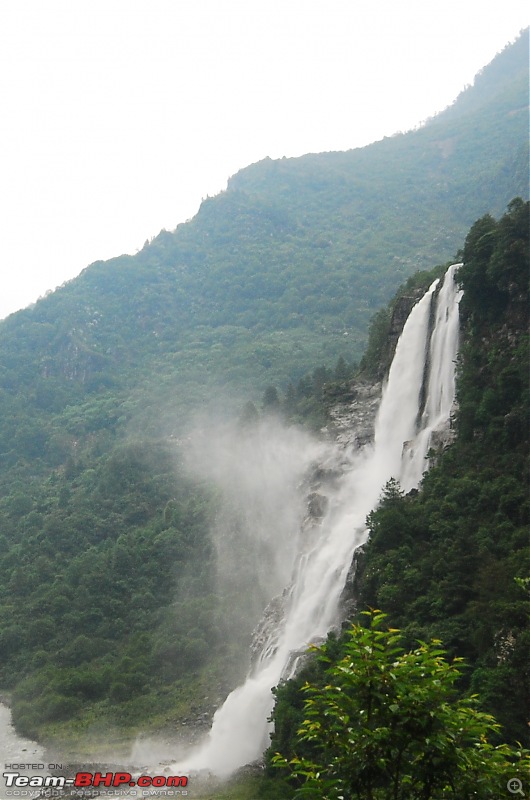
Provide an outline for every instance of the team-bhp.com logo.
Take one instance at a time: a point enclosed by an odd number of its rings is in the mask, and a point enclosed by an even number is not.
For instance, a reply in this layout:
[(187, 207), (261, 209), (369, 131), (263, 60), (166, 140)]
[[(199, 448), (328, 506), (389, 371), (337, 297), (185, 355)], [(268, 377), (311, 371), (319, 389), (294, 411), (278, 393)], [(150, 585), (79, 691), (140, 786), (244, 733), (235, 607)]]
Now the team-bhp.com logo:
[[(102, 788), (122, 790), (131, 787), (138, 787), (142, 789), (157, 789), (162, 790), (159, 794), (178, 795), (187, 795), (187, 792), (173, 791), (178, 787), (185, 787), (189, 784), (186, 776), (146, 775), (134, 776), (128, 772), (77, 772), (74, 778), (68, 778), (64, 776), (46, 775), (23, 775), (15, 771), (3, 773), (6, 789), (16, 790), (31, 789), (63, 789), (67, 788), (94, 789)], [(12, 796), (27, 796), (24, 791), (11, 791)]]

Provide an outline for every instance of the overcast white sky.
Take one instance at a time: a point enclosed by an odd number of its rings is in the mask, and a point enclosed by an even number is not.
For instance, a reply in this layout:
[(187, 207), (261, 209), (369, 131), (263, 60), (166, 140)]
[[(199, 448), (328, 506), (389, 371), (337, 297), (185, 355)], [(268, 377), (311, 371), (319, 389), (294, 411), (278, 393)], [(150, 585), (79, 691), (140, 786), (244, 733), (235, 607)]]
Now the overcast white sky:
[(447, 106), (473, 78), (528, 22), (527, 0), (487, 3), (482, 0), (126, 0), (0, 0), (0, 166), (0, 319), (77, 274), (92, 261), (139, 250), (146, 239), (195, 215), (202, 198), (224, 190), (228, 176), (259, 159), (357, 147), (413, 126)]

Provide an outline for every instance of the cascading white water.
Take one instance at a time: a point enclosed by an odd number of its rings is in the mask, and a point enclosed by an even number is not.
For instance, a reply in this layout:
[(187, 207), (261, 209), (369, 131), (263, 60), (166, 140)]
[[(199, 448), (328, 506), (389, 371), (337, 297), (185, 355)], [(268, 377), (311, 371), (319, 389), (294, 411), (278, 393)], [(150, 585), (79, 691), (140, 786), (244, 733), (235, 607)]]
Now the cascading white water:
[[(374, 444), (352, 454), (349, 469), (343, 476), (322, 523), (302, 538), (305, 547), (299, 556), (291, 586), (285, 593), (283, 622), (263, 648), (262, 655), (243, 685), (234, 690), (216, 713), (206, 742), (183, 758), (175, 767), (180, 774), (206, 769), (221, 777), (230, 775), (237, 768), (258, 758), (268, 744), (269, 718), (273, 705), (272, 689), (285, 675), (294, 653), (306, 649), (314, 641), (323, 638), (337, 621), (339, 601), (355, 549), (366, 540), (365, 516), (374, 508), (387, 481), (393, 477), (401, 481), (407, 490), (418, 485), (425, 469), (430, 433), (448, 419), (454, 397), (454, 365), (458, 344), (458, 303), (460, 295), (455, 285), (455, 265), (447, 272), (440, 291), (436, 280), (412, 310), (398, 342), (376, 422)], [(431, 314), (433, 301), (436, 305), (434, 325)]]
[(455, 264), (448, 269), (437, 300), (435, 318), (430, 343), (428, 362), (428, 389), (418, 430), (411, 444), (404, 453), (400, 480), (403, 490), (408, 491), (416, 485), (425, 468), (425, 462), (433, 433), (447, 424), (455, 398), (455, 364), (458, 352), (459, 332), (459, 303), (462, 293), (455, 282), (455, 273), (462, 264)]

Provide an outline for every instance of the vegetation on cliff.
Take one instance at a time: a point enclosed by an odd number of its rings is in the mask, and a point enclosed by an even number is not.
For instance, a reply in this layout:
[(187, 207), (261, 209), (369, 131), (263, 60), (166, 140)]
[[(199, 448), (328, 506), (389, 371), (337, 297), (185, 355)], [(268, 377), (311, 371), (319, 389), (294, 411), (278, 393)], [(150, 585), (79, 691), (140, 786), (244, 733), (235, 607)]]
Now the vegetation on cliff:
[(407, 653), (398, 629), (384, 630), (385, 615), (372, 611), (363, 625), (355, 624), (345, 635), (340, 659), (336, 657), (334, 644), (315, 649), (315, 653), (324, 668), (324, 682), (303, 685), (305, 718), (300, 727), (298, 754), (289, 760), (278, 754), (272, 759), (275, 765), (290, 773), (296, 788), (293, 797), (320, 800), (369, 799), (374, 800), (462, 800), (498, 798), (510, 780), (521, 786), (530, 765), (530, 752), (504, 745), (492, 745), (488, 739), (500, 729), (491, 716), (477, 709), (477, 699), (459, 696), (455, 686), (461, 675), (461, 664), (458, 658), (449, 663), (439, 642), (419, 643)]
[(172, 232), (163, 231), (135, 255), (94, 263), (80, 275), (34, 305), (0, 322), (0, 457), (7, 468), (27, 458), (35, 469), (64, 463), (75, 440), (88, 435), (124, 436), (132, 427), (156, 437), (181, 426), (190, 409), (215, 398), (247, 395), (256, 401), (269, 384), (285, 390), (320, 365), (333, 369), (341, 355), (349, 364), (359, 362), (364, 350), (369, 319), (412, 273), (452, 259), (474, 220), (485, 213), (500, 215), (513, 197), (527, 195), (528, 150), (527, 145), (528, 35), (526, 31), (517, 42), (498, 55), (454, 105), (419, 129), (343, 153), (326, 153), (273, 161), (266, 159), (233, 176), (226, 192), (204, 201), (197, 216)]
[[(368, 518), (370, 537), (357, 564), (352, 590), (359, 608), (384, 608), (388, 624), (400, 629), (400, 642), (412, 651), (420, 642), (441, 641), (450, 659), (463, 659), (466, 666), (453, 685), (460, 699), (477, 694), (481, 709), (497, 718), (502, 727), (490, 730), (492, 743), (519, 741), (528, 744), (530, 620), (528, 517), (528, 348), (529, 204), (516, 199), (498, 222), (488, 215), (475, 222), (467, 236), (459, 278), (465, 294), (462, 303), (462, 339), (458, 369), (458, 411), (454, 420), (456, 438), (425, 476), (421, 490), (404, 495), (396, 481), (388, 483), (379, 506)], [(311, 763), (325, 743), (311, 723), (314, 715), (304, 702), (304, 680), (323, 688), (316, 692), (341, 691), (344, 660), (361, 657), (349, 634), (328, 642), (326, 663), (335, 665), (328, 674), (320, 661), (313, 662), (305, 674), (278, 688), (271, 756), (278, 750), (289, 760), (299, 754), (303, 761), (293, 763), (296, 773), (312, 775), (304, 766)], [(348, 723), (328, 709), (339, 743)], [(320, 766), (323, 782), (327, 778), (329, 760)], [(468, 796), (459, 789), (454, 796)], [(506, 769), (499, 774), (508, 779)]]
[[(205, 201), (197, 217), (174, 232), (163, 232), (139, 253), (92, 265), (76, 280), (0, 323), (0, 683), (13, 692), (14, 722), (25, 735), (41, 736), (67, 724), (82, 731), (97, 725), (171, 724), (184, 713), (209, 711), (242, 672), (248, 631), (242, 624), (234, 644), (227, 634), (225, 608), (213, 582), (214, 560), (209, 532), (219, 501), (211, 486), (189, 477), (180, 462), (178, 440), (192, 411), (221, 396), (244, 407), (242, 426), (260, 404), (318, 429), (333, 404), (347, 399), (366, 338), (368, 319), (404, 281), (407, 293), (431, 276), (407, 277), (453, 256), (474, 219), (488, 211), (473, 227), (466, 244), (462, 280), (466, 291), (457, 442), (427, 479), (420, 497), (402, 497), (396, 486), (371, 518), (372, 540), (358, 575), (361, 602), (384, 608), (408, 638), (440, 636), (451, 654), (464, 654), (474, 668), (465, 680), (500, 718), (510, 736), (519, 736), (523, 698), (524, 590), (512, 577), (524, 578), (523, 527), (527, 505), (523, 486), (526, 421), (524, 242), (524, 203), (516, 201), (502, 220), (495, 221), (513, 195), (526, 192), (525, 33), (514, 51), (506, 50), (484, 72), (479, 87), (426, 126), (360, 150), (256, 164), (234, 177), (225, 193)], [(376, 316), (362, 368), (365, 375), (379, 375), (393, 302)], [(514, 688), (503, 712), (500, 686)]]

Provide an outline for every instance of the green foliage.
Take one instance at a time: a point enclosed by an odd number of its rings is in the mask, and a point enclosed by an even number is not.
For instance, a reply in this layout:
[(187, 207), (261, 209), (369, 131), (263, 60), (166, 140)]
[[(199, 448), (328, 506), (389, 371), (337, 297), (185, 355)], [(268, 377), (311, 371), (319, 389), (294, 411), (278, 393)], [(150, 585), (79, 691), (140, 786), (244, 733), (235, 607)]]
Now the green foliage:
[(464, 312), (478, 305), (482, 315), (486, 314), (493, 319), (505, 309), (510, 299), (520, 302), (527, 300), (528, 296), (529, 265), (528, 242), (528, 205), (520, 198), (516, 198), (508, 205), (508, 211), (497, 224), (489, 214), (482, 218), (473, 225), (467, 237), (464, 252), (464, 264), (460, 273), (460, 279), (465, 289), (465, 297), (463, 303)]
[[(225, 643), (224, 598), (215, 595), (212, 545), (208, 533), (217, 500), (207, 488), (188, 480), (173, 459), (179, 435), (198, 406), (236, 396), (243, 406), (241, 428), (257, 419), (259, 401), (290, 420), (321, 429), (334, 402), (347, 401), (371, 315), (412, 272), (449, 259), (478, 215), (499, 213), (513, 195), (527, 192), (526, 116), (519, 76), (528, 66), (506, 52), (485, 71), (477, 103), (466, 110), (466, 97), (424, 128), (353, 151), (260, 162), (233, 177), (226, 192), (205, 201), (196, 217), (173, 232), (163, 231), (138, 254), (93, 264), (76, 280), (0, 323), (0, 684), (13, 690), (15, 724), (34, 737), (74, 717), (88, 727), (93, 719), (113, 721), (128, 728), (157, 716), (165, 720), (207, 684), (223, 694), (241, 651)], [(498, 578), (524, 577), (521, 549), (527, 504), (521, 493), (522, 455), (526, 433), (524, 351), (521, 333), (525, 297), (519, 289), (524, 224), (519, 200), (504, 221), (487, 220), (473, 234), (483, 249), (473, 257), (472, 238), (466, 246), (467, 296), (492, 298), (488, 322), (501, 315), (494, 335), (481, 325), (487, 315), (468, 305), (468, 334), (460, 387), (459, 437), (466, 444), (457, 461), (467, 482), (451, 487), (442, 502), (448, 521), (419, 523), (409, 511), (408, 498), (398, 499), (386, 523), (374, 519), (374, 561), (366, 566), (366, 586), (395, 612), (410, 613), (411, 629), (442, 624), (445, 603), (463, 613), (447, 638), (451, 647), (473, 649), (473, 679), (492, 706), (500, 705), (502, 676), (515, 688), (523, 685), (522, 595), (500, 592)], [(364, 365), (367, 373), (380, 371), (390, 308), (377, 315)], [(520, 687), (505, 705), (520, 727)], [(434, 547), (454, 524), (463, 531), (455, 543)], [(396, 567), (379, 561), (386, 541), (392, 541)], [(432, 499), (451, 480), (450, 472), (433, 479)], [(410, 529), (409, 541), (399, 553), (397, 525)], [(493, 615), (486, 586), (494, 576)], [(503, 455), (491, 466), (485, 450)], [(405, 284), (413, 294), (418, 282), (413, 278)], [(450, 564), (449, 575), (442, 578), (442, 563)], [(436, 570), (424, 554), (436, 554)], [(482, 339), (493, 345), (485, 356)], [(470, 533), (470, 517), (479, 523)], [(482, 464), (479, 478), (472, 464)]]
[[(443, 640), (451, 659), (465, 658), (468, 666), (452, 684), (455, 710), (459, 699), (478, 693), (473, 708), (492, 715), (500, 722), (489, 729), (484, 759), (494, 765), (505, 757), (500, 742), (528, 742), (530, 603), (528, 583), (530, 573), (528, 473), (528, 241), (528, 204), (515, 200), (498, 223), (489, 217), (474, 225), (467, 240), (460, 277), (465, 293), (461, 306), (462, 330), (457, 387), (459, 409), (453, 422), (457, 439), (442, 453), (437, 453), (419, 491), (404, 495), (396, 481), (388, 482), (378, 507), (368, 516), (369, 540), (358, 557), (352, 591), (357, 606), (386, 609), (390, 624), (400, 629), (399, 646), (419, 658), (417, 641)], [(301, 677), (277, 688), (272, 750), (281, 752), (287, 761), (298, 758), (291, 768), (310, 777), (324, 762), (316, 759), (310, 726), (314, 721), (331, 749), (335, 734), (333, 710), (326, 717), (310, 715)], [(304, 676), (318, 696), (339, 704), (341, 680), (325, 674), (324, 664), (334, 663), (336, 670), (348, 656), (349, 644), (327, 644), (327, 662), (315, 661)], [(502, 796), (510, 773), (509, 769), (502, 786), (488, 791), (479, 781), (476, 795), (472, 787), (436, 796)], [(309, 783), (299, 787), (299, 796), (328, 797)], [(493, 282), (493, 275), (503, 274), (504, 253), (508, 256), (510, 280)], [(382, 336), (383, 347), (374, 349), (374, 365), (386, 348)], [(347, 680), (354, 680), (363, 670), (355, 660), (355, 671)], [(388, 702), (381, 710), (391, 721)], [(356, 686), (355, 699), (363, 696), (361, 688)], [(333, 785), (328, 796), (338, 796)], [(340, 730), (335, 736), (345, 745)], [(352, 725), (357, 743), (358, 726)], [(344, 797), (358, 796), (345, 790)], [(322, 747), (316, 754), (323, 760)], [(326, 764), (333, 761), (329, 751)]]
[[(528, 658), (530, 602), (521, 585), (530, 573), (530, 554), (527, 532), (529, 518), (528, 461), (528, 205), (515, 200), (499, 223), (488, 217), (476, 222), (467, 238), (460, 278), (465, 293), (462, 302), (462, 344), (459, 358), (457, 440), (426, 475), (420, 494), (384, 496), (380, 505), (369, 517), (370, 539), (357, 571), (356, 587), (363, 604), (385, 608), (391, 619), (410, 639), (442, 637), (452, 654), (464, 655), (474, 669), (467, 683), (480, 693), (482, 702), (503, 724), (505, 737), (526, 741), (529, 669)], [(500, 268), (507, 258), (511, 280), (494, 284), (488, 277), (509, 271)]]
[(304, 684), (304, 719), (298, 732), (298, 740), (304, 744), (307, 755), (287, 757), (277, 754), (272, 760), (277, 766), (291, 771), (299, 784), (294, 796), (316, 800), (335, 800), (360, 798), (374, 800), (435, 800), (443, 798), (497, 798), (505, 792), (507, 780), (517, 778), (525, 780), (530, 762), (530, 752), (504, 745), (494, 746), (487, 740), (499, 727), (491, 716), (478, 710), (476, 698), (459, 698), (455, 686), (460, 676), (461, 660), (447, 661), (438, 641), (420, 644), (407, 653), (399, 631), (382, 629), (385, 616), (377, 612), (366, 612), (370, 627), (354, 625), (346, 635), (340, 659), (331, 656), (326, 645), (314, 649), (325, 666), (324, 685)]
[[(165, 447), (144, 441), (122, 446), (83, 467), (84, 452), (77, 453), (78, 460), (69, 470), (54, 471), (46, 483), (35, 483), (24, 496), (18, 490), (0, 500), (0, 520), (5, 541), (0, 556), (0, 568), (6, 579), (0, 588), (0, 678), (2, 685), (14, 687), (13, 716), (18, 729), (34, 737), (48, 724), (88, 713), (92, 705), (99, 704), (101, 718), (144, 694), (162, 692), (166, 686), (200, 668), (222, 648), (223, 627), (212, 612), (214, 604), (206, 588), (213, 586), (212, 551), (209, 535), (212, 511), (212, 495), (185, 477), (176, 467), (175, 456)], [(171, 672), (159, 645), (161, 639), (172, 651), (173, 663)]]
[[(360, 371), (362, 376), (371, 379), (381, 379), (387, 374), (394, 352), (394, 348), (405, 320), (413, 306), (434, 280), (441, 277), (449, 264), (442, 266), (438, 266), (430, 270), (417, 272), (410, 276), (405, 283), (401, 285), (387, 305), (376, 312), (370, 322), (367, 345), (360, 363)], [(397, 324), (398, 330), (395, 330)]]
[(300, 423), (314, 430), (319, 430), (329, 422), (329, 410), (339, 402), (344, 402), (350, 397), (352, 380), (358, 371), (356, 363), (351, 363), (339, 356), (334, 370), (323, 366), (302, 377), (295, 386), (291, 382), (288, 386), (280, 406), (283, 415), (290, 423)]
[(134, 417), (137, 431), (167, 434), (160, 420), (179, 417), (178, 425), (193, 406), (225, 391), (243, 391), (256, 401), (271, 384), (283, 391), (319, 365), (334, 364), (339, 357), (357, 363), (364, 349), (369, 321), (410, 274), (450, 260), (474, 220), (485, 213), (500, 214), (513, 196), (527, 196), (527, 59), (524, 54), (525, 34), (518, 43), (499, 55), (484, 72), (470, 108), (464, 94), (454, 106), (418, 130), (343, 153), (328, 153), (274, 161), (267, 159), (243, 170), (231, 179), (226, 192), (204, 201), (197, 216), (172, 232), (163, 231), (135, 255), (92, 264), (77, 279), (0, 323), (0, 459), (8, 468), (25, 458), (46, 466), (61, 464), (77, 438), (93, 434), (115, 437)]

